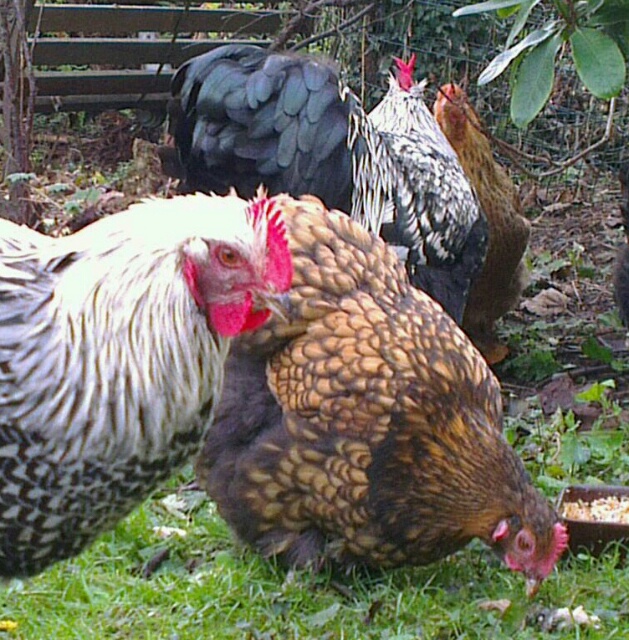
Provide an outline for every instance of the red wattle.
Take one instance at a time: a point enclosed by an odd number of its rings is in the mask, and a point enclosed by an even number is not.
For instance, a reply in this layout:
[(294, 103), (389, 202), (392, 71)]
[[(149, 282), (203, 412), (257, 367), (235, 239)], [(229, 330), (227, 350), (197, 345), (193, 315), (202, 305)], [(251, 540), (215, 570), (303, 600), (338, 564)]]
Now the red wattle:
[(249, 317), (252, 313), (253, 303), (250, 293), (242, 303), (216, 304), (208, 305), (207, 312), (209, 325), (213, 329), (220, 335), (224, 337), (233, 337), (241, 333), (245, 328)]
[(267, 321), (271, 314), (271, 311), (267, 309), (263, 309), (258, 311), (252, 312), (248, 315), (244, 325), (241, 330), (242, 332), (247, 331), (252, 331), (260, 327)]
[(505, 563), (510, 570), (517, 571), (523, 571), (524, 569), (523, 565), (514, 559), (508, 554), (504, 558)]
[(271, 316), (271, 310), (265, 309), (254, 311), (253, 306), (252, 298), (249, 293), (246, 299), (242, 303), (218, 304), (208, 305), (207, 315), (209, 325), (219, 334), (224, 337), (234, 337), (244, 332), (254, 330), (260, 327)]

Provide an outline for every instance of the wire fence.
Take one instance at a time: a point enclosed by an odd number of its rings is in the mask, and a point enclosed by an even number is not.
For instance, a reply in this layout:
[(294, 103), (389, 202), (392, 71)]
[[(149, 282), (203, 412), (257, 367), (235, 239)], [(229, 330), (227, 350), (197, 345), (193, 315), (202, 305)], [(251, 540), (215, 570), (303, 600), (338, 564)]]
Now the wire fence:
[[(378, 101), (385, 90), (390, 56), (416, 52), (419, 74), (431, 78), (426, 101), (431, 106), (439, 86), (447, 82), (455, 82), (466, 87), (472, 103), (488, 131), (525, 154), (520, 163), (535, 175), (551, 169), (548, 159), (560, 164), (578, 154), (603, 137), (607, 126), (610, 103), (593, 97), (581, 84), (569, 55), (563, 55), (557, 59), (554, 87), (551, 98), (545, 108), (525, 130), (518, 129), (510, 122), (509, 113), (510, 106), (509, 69), (487, 86), (477, 86), (477, 80), (481, 72), (493, 57), (502, 51), (512, 21), (501, 21), (489, 16), (452, 17), (453, 10), (470, 3), (465, 0), (391, 0), (382, 3), (369, 24), (359, 25), (353, 34), (346, 34), (345, 56), (339, 55), (343, 67), (350, 69), (350, 82), (362, 90), (367, 106)], [(601, 174), (616, 173), (624, 165), (629, 164), (629, 92), (626, 88), (617, 100), (609, 141), (557, 176), (562, 181), (580, 181), (586, 175), (595, 183)], [(542, 9), (531, 16), (532, 28), (539, 26), (549, 18)], [(356, 63), (357, 55), (363, 62), (358, 71)], [(370, 65), (370, 53), (378, 61)]]

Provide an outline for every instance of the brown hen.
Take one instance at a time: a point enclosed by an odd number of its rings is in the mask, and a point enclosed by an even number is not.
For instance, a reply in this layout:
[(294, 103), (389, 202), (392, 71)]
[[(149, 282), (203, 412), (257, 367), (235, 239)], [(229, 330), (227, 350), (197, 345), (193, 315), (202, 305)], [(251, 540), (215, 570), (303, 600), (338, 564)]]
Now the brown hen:
[(295, 270), (290, 299), (292, 314), (289, 324), (272, 320), (254, 335), (236, 340), (227, 362), (224, 392), (216, 419), (197, 464), (198, 480), (217, 504), (219, 512), (242, 539), (267, 556), (278, 556), (298, 567), (330, 558), (342, 563), (385, 567), (432, 562), (460, 548), (476, 536), (495, 549), (511, 568), (525, 573), (533, 589), (551, 570), (566, 545), (566, 532), (548, 503), (534, 488), (522, 464), (501, 434), (501, 401), (499, 384), (479, 352), (446, 313), (424, 293), (412, 287), (393, 250), (344, 215), (326, 210), (318, 200), (276, 197), (286, 224)]
[(468, 101), (465, 93), (458, 85), (448, 84), (441, 87), (433, 108), (435, 117), (458, 156), (464, 171), (475, 190), (488, 221), (489, 231), (489, 243), (484, 267), (471, 289), (464, 315), (462, 326), (491, 364), (506, 358), (508, 348), (499, 342), (495, 333), (495, 321), (515, 306), (526, 284), (527, 271), (523, 258), (530, 236), (530, 223), (522, 214), (522, 207), (517, 188), (506, 171), (494, 158), (489, 141), (480, 129), (480, 120)]

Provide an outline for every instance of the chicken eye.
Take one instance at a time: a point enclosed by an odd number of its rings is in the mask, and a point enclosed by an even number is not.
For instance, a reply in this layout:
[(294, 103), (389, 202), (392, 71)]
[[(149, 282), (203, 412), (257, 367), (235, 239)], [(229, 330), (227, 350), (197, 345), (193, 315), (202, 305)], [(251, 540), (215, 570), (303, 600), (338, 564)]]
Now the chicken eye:
[(220, 247), (217, 251), (217, 257), (220, 263), (224, 266), (230, 268), (234, 268), (239, 266), (242, 262), (242, 258), (240, 254), (232, 249), (228, 247)]

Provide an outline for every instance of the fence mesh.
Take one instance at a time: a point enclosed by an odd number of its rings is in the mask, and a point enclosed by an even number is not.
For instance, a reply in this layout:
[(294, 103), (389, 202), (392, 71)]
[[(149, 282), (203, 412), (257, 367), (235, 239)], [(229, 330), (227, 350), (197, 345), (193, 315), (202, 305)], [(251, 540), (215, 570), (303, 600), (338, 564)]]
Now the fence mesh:
[[(455, 82), (466, 86), (472, 103), (488, 131), (498, 138), (514, 146), (529, 157), (520, 161), (529, 170), (537, 174), (551, 168), (546, 159), (562, 163), (578, 154), (603, 137), (606, 128), (610, 103), (593, 97), (582, 85), (574, 68), (569, 53), (565, 52), (558, 58), (553, 92), (547, 106), (526, 129), (518, 129), (509, 120), (509, 69), (487, 86), (477, 86), (477, 79), (488, 62), (503, 49), (512, 21), (502, 21), (487, 15), (452, 18), (453, 10), (470, 3), (463, 0), (389, 0), (379, 4), (369, 23), (365, 22), (345, 34), (345, 39), (330, 52), (340, 60), (342, 68), (348, 69), (348, 81), (362, 93), (368, 107), (378, 101), (384, 92), (390, 56), (416, 52), (420, 77), (428, 75), (432, 81), (427, 94), (427, 103), (432, 104), (438, 86), (446, 82)], [(561, 180), (580, 179), (584, 173), (595, 177), (609, 171), (617, 172), (622, 165), (629, 163), (629, 92), (626, 88), (616, 102), (610, 141), (558, 175)], [(549, 18), (544, 8), (538, 5), (539, 10), (531, 16), (531, 29), (539, 26)]]

